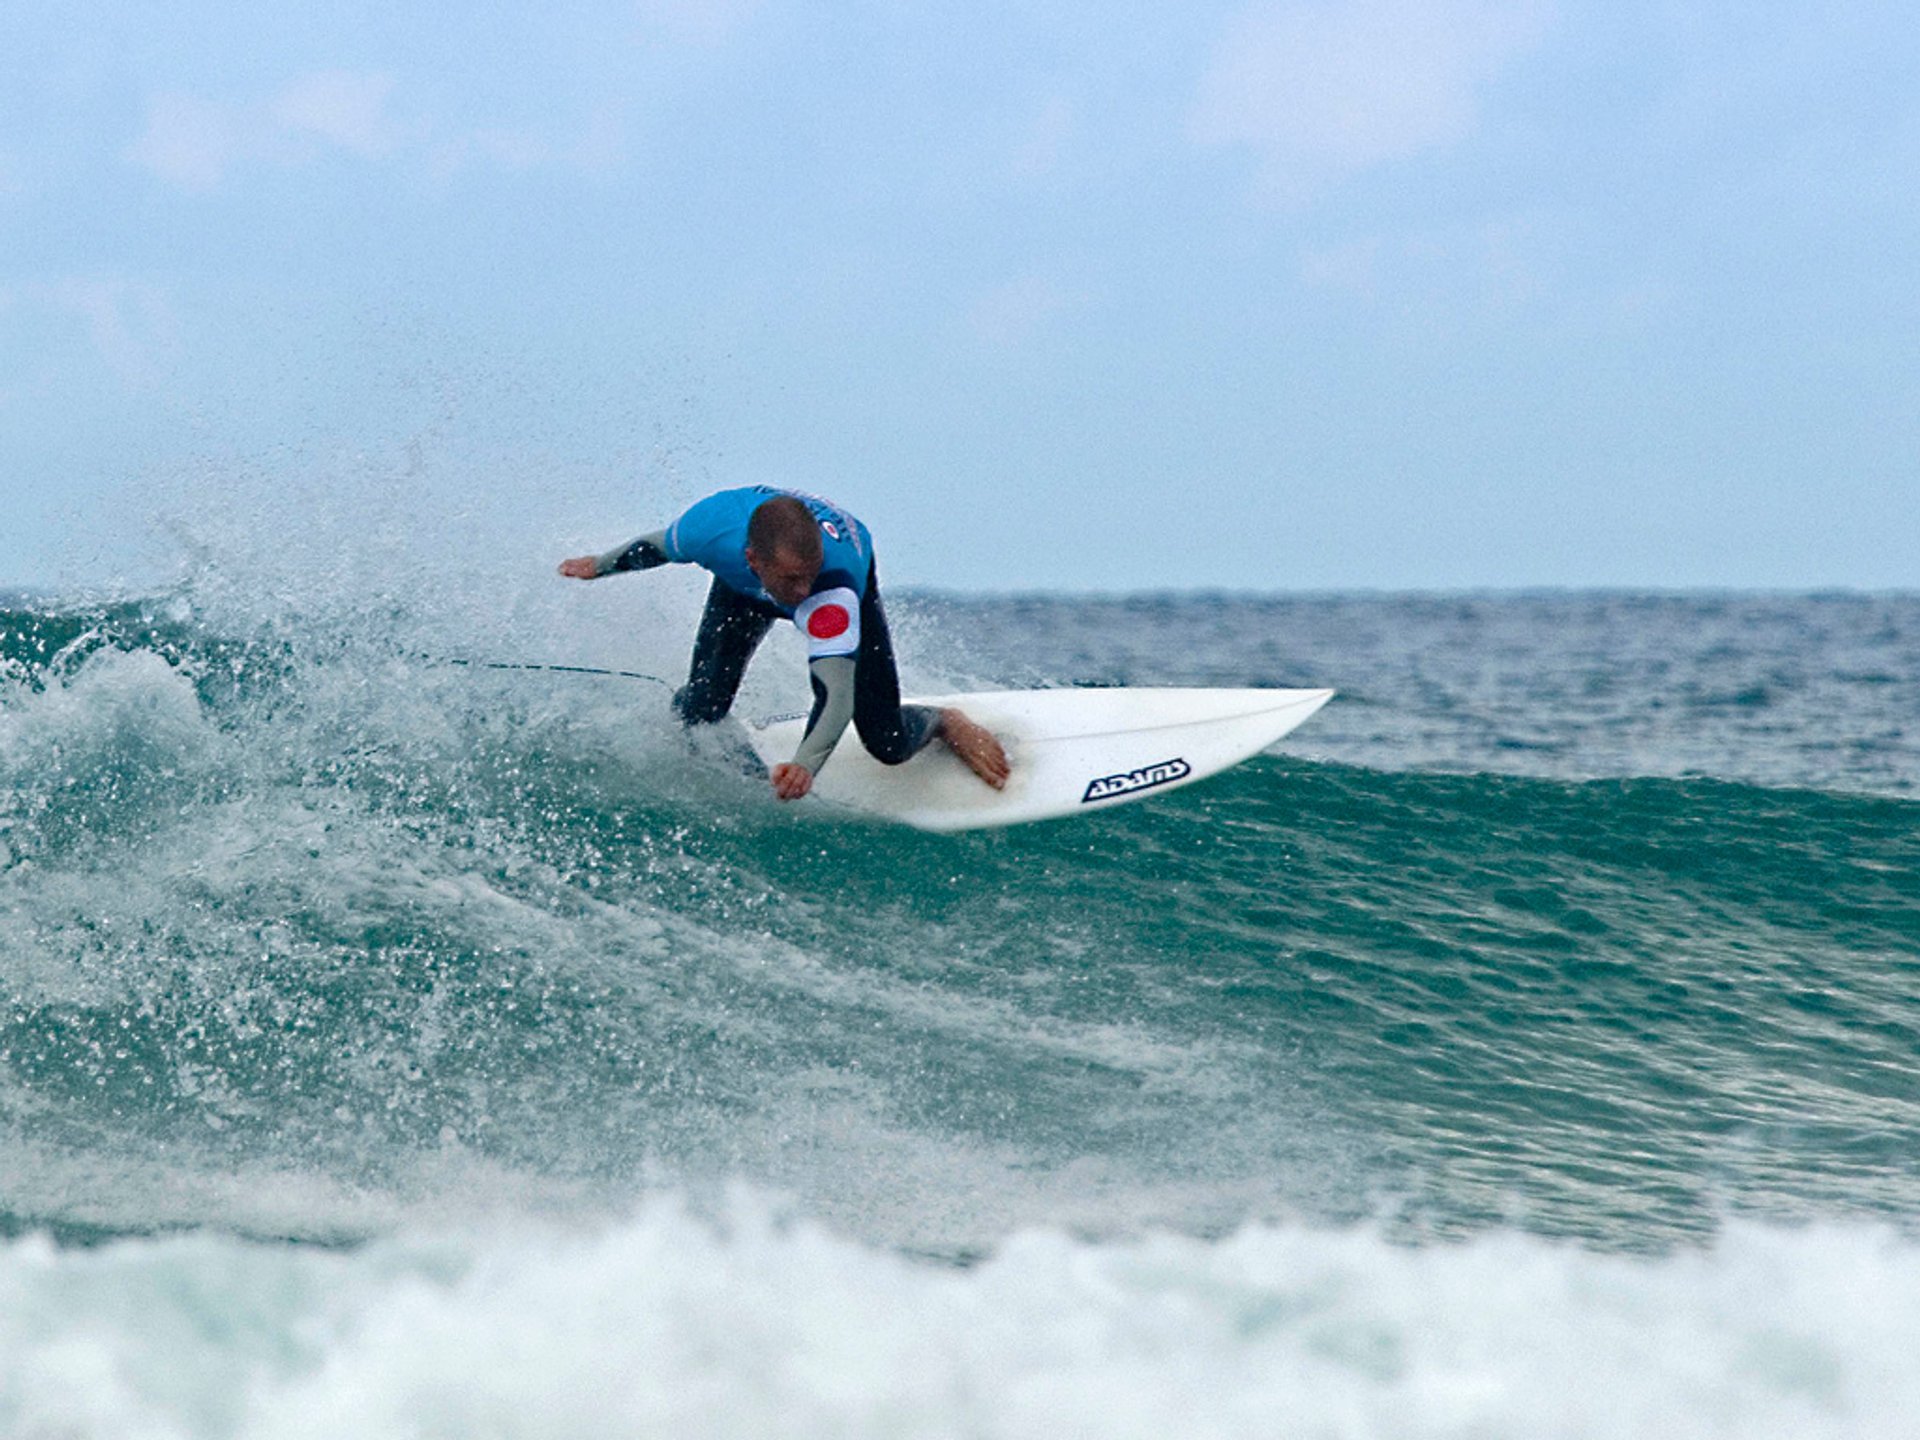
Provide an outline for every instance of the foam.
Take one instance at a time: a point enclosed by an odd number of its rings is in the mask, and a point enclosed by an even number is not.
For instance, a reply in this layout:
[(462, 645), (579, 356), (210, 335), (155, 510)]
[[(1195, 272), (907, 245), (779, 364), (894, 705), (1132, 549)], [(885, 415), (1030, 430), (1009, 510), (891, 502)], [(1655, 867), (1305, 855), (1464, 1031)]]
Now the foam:
[(518, 1226), (334, 1252), (197, 1237), (64, 1252), (35, 1239), (0, 1247), (0, 1429), (31, 1434), (210, 1437), (627, 1436), (1306, 1436), (1873, 1437), (1907, 1435), (1920, 1401), (1920, 1248), (1881, 1229), (1730, 1226), (1712, 1247), (1639, 1258), (1598, 1254), (1510, 1232), (1431, 1249), (1399, 1246), (1370, 1228), (1253, 1227), (1212, 1243), (1168, 1235), (1097, 1245), (1049, 1231), (1021, 1232), (971, 1269), (933, 1265), (858, 1244), (741, 1193), (717, 1224), (664, 1197), (596, 1230)]

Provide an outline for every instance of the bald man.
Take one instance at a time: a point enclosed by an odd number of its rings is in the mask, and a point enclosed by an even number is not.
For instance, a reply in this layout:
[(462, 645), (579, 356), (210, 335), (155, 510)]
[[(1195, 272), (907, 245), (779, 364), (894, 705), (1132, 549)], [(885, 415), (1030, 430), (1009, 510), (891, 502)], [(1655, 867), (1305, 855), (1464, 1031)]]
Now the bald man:
[(1003, 788), (1010, 768), (1000, 741), (958, 709), (903, 705), (877, 578), (870, 533), (853, 515), (818, 497), (756, 486), (722, 491), (695, 504), (670, 525), (603, 554), (569, 558), (558, 567), (563, 576), (582, 580), (673, 563), (695, 563), (714, 575), (695, 641), (688, 681), (673, 697), (673, 708), (687, 726), (717, 722), (729, 712), (748, 662), (773, 622), (792, 621), (806, 638), (813, 703), (805, 732), (792, 760), (772, 768), (774, 794), (787, 801), (805, 796), (851, 720), (867, 751), (884, 764), (898, 765), (935, 740), (941, 741), (987, 785)]

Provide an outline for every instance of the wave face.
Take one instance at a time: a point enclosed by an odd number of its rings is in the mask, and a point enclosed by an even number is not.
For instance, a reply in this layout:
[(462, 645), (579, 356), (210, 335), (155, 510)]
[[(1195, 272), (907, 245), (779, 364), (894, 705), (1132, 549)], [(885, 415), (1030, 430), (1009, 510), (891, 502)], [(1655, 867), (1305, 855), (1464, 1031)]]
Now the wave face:
[[(1911, 797), (1920, 779), (1920, 600), (1898, 597), (897, 598), (911, 683), (1337, 684), (1343, 695), (1284, 747), (1215, 780), (1060, 824), (943, 838), (783, 809), (669, 724), (658, 684), (442, 664), (448, 657), (610, 663), (672, 674), (688, 619), (614, 633), (595, 651), (542, 615), (461, 629), (388, 606), (265, 612), (190, 594), (84, 608), (18, 600), (0, 616), (0, 1225), (0, 1283), (50, 1335), (84, 1331), (126, 1382), (96, 1415), (34, 1387), (38, 1361), (0, 1359), (0, 1421), (49, 1433), (279, 1433), (320, 1394), (367, 1434), (470, 1430), (472, 1415), (419, 1411), (527, 1325), (598, 1316), (626, 1338), (580, 1332), (578, 1355), (631, 1359), (654, 1323), (692, 1354), (662, 1382), (715, 1394), (712, 1433), (769, 1433), (768, 1414), (841, 1421), (751, 1377), (786, 1362), (852, 1376), (839, 1320), (788, 1303), (817, 1293), (860, 1315), (921, 1306), (926, 1325), (889, 1333), (845, 1433), (894, 1433), (888, 1414), (932, 1416), (923, 1433), (1035, 1433), (1018, 1394), (1076, 1396), (1128, 1357), (1147, 1358), (1109, 1433), (1146, 1433), (1177, 1412), (1235, 1434), (1313, 1393), (1326, 1433), (1623, 1433), (1674, 1403), (1701, 1433), (1890, 1433), (1916, 1397), (1885, 1378), (1881, 1348), (1920, 1344), (1920, 1316), (1890, 1288), (1839, 1296), (1833, 1274), (1902, 1276), (1920, 1264), (1920, 838)], [(176, 1296), (185, 1285), (221, 1316), (177, 1387), (141, 1381), (145, 1340), (102, 1319), (104, 1290)], [(1645, 1405), (1615, 1425), (1555, 1382), (1556, 1361), (1597, 1340), (1607, 1360), (1593, 1393)], [(1652, 1363), (1643, 1317), (1718, 1357), (1692, 1380)], [(801, 666), (776, 644), (746, 701), (787, 709)], [(619, 1390), (599, 1434), (674, 1428), (647, 1397)], [(530, 1359), (523, 1406), (500, 1433), (546, 1433)], [(1041, 1334), (1062, 1325), (1058, 1349), (1001, 1354), (991, 1334)], [(1434, 1317), (1466, 1310), (1457, 1342), (1434, 1352)], [(380, 1337), (411, 1306), (421, 1319), (404, 1346)], [(980, 1388), (1009, 1365), (1030, 1391)]]

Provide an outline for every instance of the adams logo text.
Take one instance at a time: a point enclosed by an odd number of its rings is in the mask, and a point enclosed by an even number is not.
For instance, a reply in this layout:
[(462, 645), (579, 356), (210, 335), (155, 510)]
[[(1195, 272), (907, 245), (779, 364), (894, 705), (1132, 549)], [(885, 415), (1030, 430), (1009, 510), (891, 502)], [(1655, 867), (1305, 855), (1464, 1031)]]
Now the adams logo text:
[(1192, 766), (1183, 758), (1174, 758), (1126, 772), (1097, 778), (1090, 782), (1082, 798), (1082, 804), (1110, 799), (1184, 779), (1192, 773)]

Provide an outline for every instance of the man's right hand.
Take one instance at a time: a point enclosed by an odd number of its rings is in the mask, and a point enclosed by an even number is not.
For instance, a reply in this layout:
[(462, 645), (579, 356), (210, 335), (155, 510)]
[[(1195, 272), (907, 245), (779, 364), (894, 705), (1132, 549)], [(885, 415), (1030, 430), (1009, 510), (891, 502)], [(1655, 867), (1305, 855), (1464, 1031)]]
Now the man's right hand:
[(583, 580), (592, 580), (599, 577), (598, 560), (596, 556), (589, 555), (566, 559), (559, 565), (559, 573), (563, 576)]
[(794, 763), (785, 763), (773, 767), (770, 774), (773, 789), (779, 800), (790, 801), (804, 797), (810, 791), (813, 777), (811, 771), (805, 767)]

